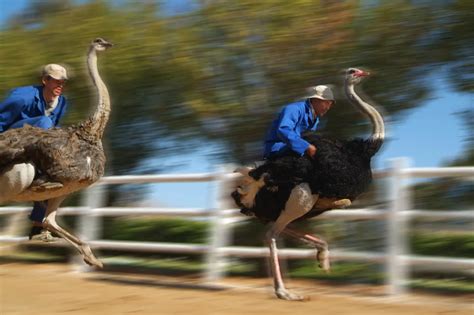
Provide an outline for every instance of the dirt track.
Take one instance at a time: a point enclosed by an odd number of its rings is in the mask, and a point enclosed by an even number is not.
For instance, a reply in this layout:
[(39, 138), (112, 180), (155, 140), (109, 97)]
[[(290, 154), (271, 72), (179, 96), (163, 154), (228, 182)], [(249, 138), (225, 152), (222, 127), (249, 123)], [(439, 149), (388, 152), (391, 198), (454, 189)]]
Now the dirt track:
[(53, 264), (31, 264), (10, 263), (1, 265), (0, 315), (20, 314), (33, 315), (76, 314), (99, 315), (118, 314), (211, 314), (215, 315), (288, 314), (332, 314), (397, 315), (402, 314), (429, 315), (427, 314), (474, 315), (474, 307), (467, 298), (435, 296), (410, 296), (398, 299), (391, 299), (366, 290), (362, 290), (323, 286), (312, 283), (303, 287), (292, 282), (290, 286), (300, 293), (308, 294), (312, 299), (307, 302), (289, 302), (276, 299), (269, 288), (270, 280), (231, 280), (233, 285), (237, 284), (240, 288), (213, 290), (181, 280), (144, 276), (134, 277), (95, 273), (75, 273), (67, 265)]

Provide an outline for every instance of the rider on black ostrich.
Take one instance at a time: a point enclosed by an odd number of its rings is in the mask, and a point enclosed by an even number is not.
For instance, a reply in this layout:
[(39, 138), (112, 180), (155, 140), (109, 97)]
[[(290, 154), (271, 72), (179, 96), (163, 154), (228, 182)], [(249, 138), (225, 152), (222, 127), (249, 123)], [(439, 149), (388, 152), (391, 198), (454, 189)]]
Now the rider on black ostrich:
[(370, 73), (356, 68), (348, 68), (345, 75), (345, 92), (350, 101), (370, 118), (373, 127), (372, 136), (366, 139), (337, 140), (314, 134), (320, 116), (324, 115), (335, 102), (330, 88), (326, 86), (317, 86), (312, 88), (312, 93), (306, 100), (288, 105), (281, 112), (279, 118), (275, 120), (266, 141), (265, 156), (267, 162), (255, 169), (243, 167), (236, 170), (243, 175), (240, 184), (231, 195), (244, 214), (252, 215), (264, 222), (274, 222), (268, 232), (266, 239), (270, 248), (270, 258), (274, 280), (275, 293), (279, 298), (289, 300), (302, 300), (307, 298), (291, 293), (285, 288), (279, 266), (276, 239), (282, 232), (310, 244), (318, 250), (317, 258), (321, 268), (327, 272), (330, 268), (328, 246), (326, 242), (314, 236), (298, 232), (288, 227), (290, 223), (298, 219), (314, 217), (328, 210), (347, 207), (362, 193), (366, 191), (372, 179), (371, 158), (379, 151), (384, 139), (384, 125), (383, 118), (374, 107), (365, 102), (355, 93), (354, 86)]

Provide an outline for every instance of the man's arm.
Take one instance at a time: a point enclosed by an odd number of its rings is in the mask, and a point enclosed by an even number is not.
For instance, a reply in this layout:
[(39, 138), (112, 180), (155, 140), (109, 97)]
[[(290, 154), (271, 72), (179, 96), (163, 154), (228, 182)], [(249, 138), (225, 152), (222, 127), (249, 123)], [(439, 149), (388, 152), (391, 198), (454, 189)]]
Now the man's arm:
[(3, 101), (5, 102), (0, 103), (0, 133), (6, 131), (14, 122), (18, 120), (18, 118), (26, 105), (24, 98), (19, 95), (12, 93), (8, 98)]
[(297, 108), (293, 107), (287, 106), (282, 111), (280, 115), (280, 120), (277, 129), (277, 134), (281, 141), (285, 143), (295, 152), (301, 155), (305, 153), (310, 145), (308, 142), (301, 138), (301, 136), (295, 130), (301, 114)]

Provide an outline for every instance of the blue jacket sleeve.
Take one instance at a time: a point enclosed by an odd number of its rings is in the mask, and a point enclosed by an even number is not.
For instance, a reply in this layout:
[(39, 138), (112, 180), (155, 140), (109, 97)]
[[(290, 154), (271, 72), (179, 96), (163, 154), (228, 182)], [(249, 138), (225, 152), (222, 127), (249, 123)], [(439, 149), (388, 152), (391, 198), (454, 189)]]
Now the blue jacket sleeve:
[(26, 105), (24, 98), (17, 94), (13, 93), (4, 100), (4, 102), (0, 103), (0, 133), (6, 131), (18, 118)]
[(302, 139), (297, 127), (298, 122), (301, 118), (298, 109), (287, 106), (282, 111), (280, 115), (279, 123), (277, 129), (277, 134), (280, 139), (285, 143), (295, 152), (303, 156), (310, 143)]

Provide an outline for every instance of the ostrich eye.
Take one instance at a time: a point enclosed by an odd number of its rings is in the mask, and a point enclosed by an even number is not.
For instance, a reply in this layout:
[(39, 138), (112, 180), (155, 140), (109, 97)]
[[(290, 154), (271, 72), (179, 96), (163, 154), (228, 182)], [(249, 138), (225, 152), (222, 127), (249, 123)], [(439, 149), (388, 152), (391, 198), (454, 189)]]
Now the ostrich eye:
[(347, 72), (350, 74), (352, 74), (356, 72), (354, 69), (351, 69)]

